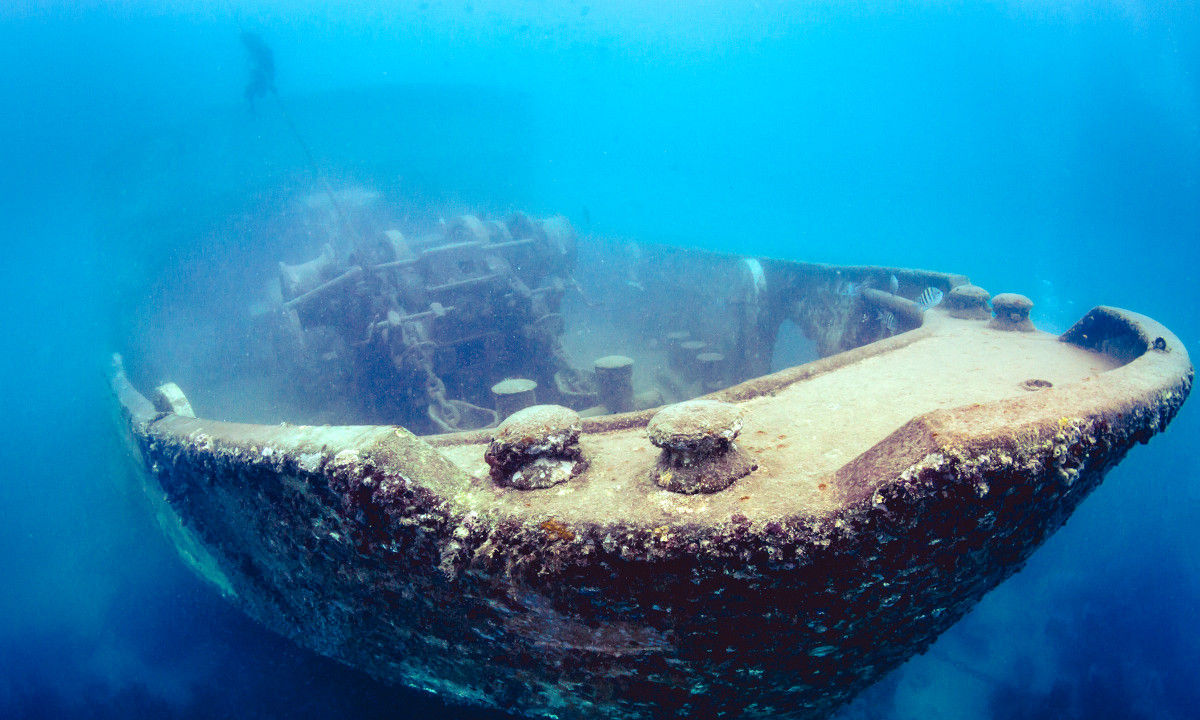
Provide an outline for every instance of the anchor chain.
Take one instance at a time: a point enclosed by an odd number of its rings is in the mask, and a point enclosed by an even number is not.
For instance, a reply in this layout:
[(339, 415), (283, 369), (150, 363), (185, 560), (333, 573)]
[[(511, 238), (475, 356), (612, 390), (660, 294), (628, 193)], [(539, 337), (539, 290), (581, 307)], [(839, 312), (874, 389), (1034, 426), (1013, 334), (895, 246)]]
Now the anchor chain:
[(447, 398), (445, 385), (441, 378), (434, 374), (432, 368), (426, 367), (426, 394), (429, 402), (427, 410), (429, 417), (445, 431), (452, 432), (464, 429), (461, 425), (461, 414), (456, 406)]

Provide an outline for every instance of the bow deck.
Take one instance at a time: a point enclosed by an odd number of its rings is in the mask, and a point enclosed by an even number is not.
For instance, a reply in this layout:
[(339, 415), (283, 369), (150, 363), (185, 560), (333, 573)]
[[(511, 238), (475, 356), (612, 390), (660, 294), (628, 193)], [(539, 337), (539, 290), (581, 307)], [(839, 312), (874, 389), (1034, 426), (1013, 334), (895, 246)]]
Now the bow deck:
[[(235, 424), (195, 418), (177, 387), (160, 391), (156, 409), (131, 387), (118, 363), (112, 379), (130, 446), (164, 526), (188, 561), (254, 617), (298, 642), (388, 681), (433, 690), (453, 700), (540, 716), (633, 718), (707, 716), (820, 718), (930, 643), (990, 589), (1017, 569), (1131, 447), (1164, 429), (1190, 391), (1193, 368), (1178, 338), (1147, 317), (1097, 307), (1060, 338), (1033, 330), (1019, 296), (994, 297), (995, 318), (962, 319), (941, 306), (923, 312), (908, 298), (871, 288), (839, 291), (847, 276), (889, 277), (912, 296), (937, 284), (968, 305), (975, 292), (960, 276), (763, 262), (750, 288), (779, 294), (739, 306), (743, 339), (774, 331), (784, 314), (811, 325), (828, 357), (718, 390), (680, 416), (700, 424), (646, 431), (659, 408), (574, 421), (568, 409), (523, 434), (522, 425), (418, 438), (402, 428)], [(673, 474), (704, 473), (705, 463), (738, 472), (713, 484), (673, 486)], [(541, 461), (552, 485), (530, 489), (524, 472)]]

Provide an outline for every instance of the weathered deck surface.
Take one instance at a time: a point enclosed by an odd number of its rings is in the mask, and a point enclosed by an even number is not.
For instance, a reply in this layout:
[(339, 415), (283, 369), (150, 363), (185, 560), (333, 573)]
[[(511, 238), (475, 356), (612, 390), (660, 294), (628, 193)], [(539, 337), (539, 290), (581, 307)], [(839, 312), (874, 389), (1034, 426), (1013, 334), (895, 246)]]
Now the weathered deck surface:
[(1031, 390), (1021, 384), (1028, 380), (1044, 380), (1056, 387), (1087, 381), (1121, 364), (1115, 358), (1059, 341), (1058, 336), (1042, 332), (1011, 332), (989, 328), (986, 322), (953, 319), (937, 308), (928, 312), (922, 329), (886, 344), (887, 349), (812, 377), (798, 380), (768, 395), (743, 401), (746, 423), (737, 443), (759, 464), (758, 470), (721, 492), (710, 495), (682, 495), (657, 488), (648, 478), (659, 451), (648, 442), (643, 426), (587, 435), (582, 446), (592, 461), (588, 470), (565, 485), (534, 491), (512, 491), (491, 484), (483, 456), (486, 443), (445, 446), (441, 451), (474, 478), (472, 507), (490, 507), (520, 518), (553, 516), (563, 521), (596, 523), (627, 522), (654, 523), (723, 521), (736, 512), (755, 520), (790, 514), (824, 516), (837, 510), (847, 498), (834, 475), (839, 469), (913, 419), (930, 411), (976, 405), (1010, 398), (1026, 400), (1031, 394), (1053, 390)]

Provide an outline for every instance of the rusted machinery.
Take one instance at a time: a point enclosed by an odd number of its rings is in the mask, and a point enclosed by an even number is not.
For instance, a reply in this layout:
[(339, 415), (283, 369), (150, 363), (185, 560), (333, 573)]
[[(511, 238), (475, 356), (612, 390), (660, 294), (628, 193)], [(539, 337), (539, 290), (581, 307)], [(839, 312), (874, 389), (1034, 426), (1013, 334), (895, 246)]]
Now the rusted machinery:
[(501, 223), (464, 214), (424, 237), (410, 238), (390, 229), (373, 242), (358, 241), (349, 252), (339, 254), (328, 244), (317, 258), (298, 265), (279, 264), (282, 302), (278, 309), (277, 354), (287, 373), (318, 389), (331, 389), (355, 400), (369, 417), (405, 425), (424, 432), (445, 432), (494, 426), (499, 419), (490, 389), (510, 377), (536, 383), (536, 400), (582, 407), (595, 403), (596, 393), (587, 377), (570, 366), (559, 341), (564, 325), (559, 305), (571, 285), (577, 238), (568, 221), (560, 215), (539, 220), (517, 212)]

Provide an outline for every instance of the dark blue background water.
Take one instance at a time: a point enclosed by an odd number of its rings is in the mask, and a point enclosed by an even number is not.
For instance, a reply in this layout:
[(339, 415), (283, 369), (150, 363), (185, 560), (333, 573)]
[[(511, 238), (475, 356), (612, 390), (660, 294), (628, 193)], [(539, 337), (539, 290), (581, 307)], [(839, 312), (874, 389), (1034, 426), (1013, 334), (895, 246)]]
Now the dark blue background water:
[[(638, 2), (390, 3), (368, 11), (346, 2), (324, 11), (292, 1), (198, 4), (18, 2), (0, 7), (0, 334), (6, 347), (0, 366), (0, 717), (405, 717), (445, 711), (433, 699), (383, 687), (261, 631), (189, 575), (124, 490), (101, 372), (106, 352), (136, 344), (171, 292), (194, 292), (273, 253), (222, 229), (222, 219), (270, 202), (270, 187), (307, 182), (304, 158), (269, 105), (252, 115), (239, 103), (247, 69), (238, 31), (256, 30), (275, 47), (280, 91), (327, 173), (336, 179), (398, 188), (416, 204), (562, 211), (591, 232), (811, 260), (920, 266), (966, 273), (993, 292), (1018, 291), (1034, 297), (1039, 324), (1058, 330), (1099, 302), (1135, 309), (1165, 322), (1192, 348), (1200, 330), (1197, 281), (1200, 160), (1200, 14), (1188, 3), (952, 3), (912, 10), (889, 3), (696, 2), (684, 10)], [(845, 718), (1191, 718), (1200, 713), (1199, 553), (1198, 414), (1188, 406), (1166, 435), (1135, 451), (1029, 565), (934, 646), (848, 708)]]

